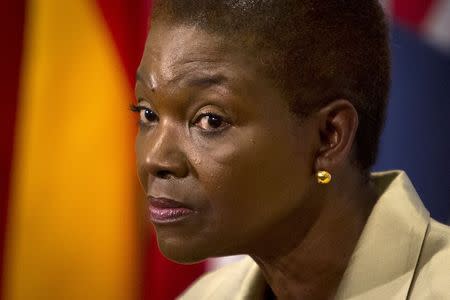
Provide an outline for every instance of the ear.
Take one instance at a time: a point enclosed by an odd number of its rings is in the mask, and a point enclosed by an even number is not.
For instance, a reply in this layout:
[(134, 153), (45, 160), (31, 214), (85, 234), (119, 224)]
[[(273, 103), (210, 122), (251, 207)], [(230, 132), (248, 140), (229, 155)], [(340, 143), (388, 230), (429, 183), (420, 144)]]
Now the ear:
[(350, 158), (352, 148), (358, 126), (358, 114), (353, 104), (346, 100), (341, 99), (332, 102), (317, 112), (320, 134), (320, 146), (316, 158), (315, 165), (316, 171), (321, 170), (334, 171), (341, 165)]

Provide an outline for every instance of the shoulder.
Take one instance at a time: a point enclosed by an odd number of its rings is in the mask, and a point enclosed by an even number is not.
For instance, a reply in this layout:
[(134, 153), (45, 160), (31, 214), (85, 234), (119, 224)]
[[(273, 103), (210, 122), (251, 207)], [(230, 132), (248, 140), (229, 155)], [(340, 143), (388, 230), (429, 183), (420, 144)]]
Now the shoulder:
[(422, 251), (417, 266), (415, 279), (411, 288), (411, 299), (450, 299), (450, 227), (432, 220), (431, 219), (429, 226), (424, 242)]
[(236, 293), (240, 290), (244, 280), (251, 268), (254, 268), (255, 263), (251, 258), (246, 257), (239, 261), (230, 264), (211, 272), (207, 273), (201, 277), (188, 288), (178, 299), (183, 300), (222, 299), (230, 299), (232, 292)]

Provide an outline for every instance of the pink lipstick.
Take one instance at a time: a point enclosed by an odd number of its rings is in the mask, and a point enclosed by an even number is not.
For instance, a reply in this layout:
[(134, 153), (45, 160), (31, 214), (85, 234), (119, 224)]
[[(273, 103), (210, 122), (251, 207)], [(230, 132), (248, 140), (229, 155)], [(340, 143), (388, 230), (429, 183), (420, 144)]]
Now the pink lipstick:
[(155, 223), (167, 223), (179, 221), (184, 218), (196, 212), (184, 204), (178, 201), (172, 200), (173, 199), (161, 198), (149, 197), (150, 203), (149, 207), (150, 219)]

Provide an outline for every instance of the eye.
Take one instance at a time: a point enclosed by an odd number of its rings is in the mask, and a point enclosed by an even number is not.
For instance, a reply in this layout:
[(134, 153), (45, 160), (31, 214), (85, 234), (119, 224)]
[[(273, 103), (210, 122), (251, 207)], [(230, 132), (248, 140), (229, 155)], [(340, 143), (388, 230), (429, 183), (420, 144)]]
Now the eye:
[(145, 124), (153, 123), (158, 121), (158, 117), (156, 113), (151, 109), (147, 107), (140, 105), (131, 105), (130, 109), (134, 112), (139, 113), (139, 123), (142, 124), (147, 125)]
[(226, 122), (225, 122), (224, 118), (216, 114), (210, 113), (204, 113), (206, 114), (202, 114), (195, 120), (195, 125), (201, 129), (207, 131), (217, 131), (222, 129), (230, 125)]

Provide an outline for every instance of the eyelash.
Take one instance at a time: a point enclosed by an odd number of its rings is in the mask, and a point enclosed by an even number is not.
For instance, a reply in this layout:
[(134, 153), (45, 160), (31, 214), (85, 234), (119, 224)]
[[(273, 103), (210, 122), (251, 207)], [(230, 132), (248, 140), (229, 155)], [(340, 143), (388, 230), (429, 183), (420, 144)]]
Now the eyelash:
[(142, 106), (139, 106), (135, 104), (131, 103), (129, 106), (129, 109), (133, 112), (137, 113), (141, 111), (140, 110), (142, 109)]
[[(215, 117), (220, 118), (225, 124), (230, 125), (229, 124), (224, 117), (215, 113), (211, 112), (206, 112), (201, 114), (194, 120), (194, 124), (197, 124), (202, 118), (207, 117)], [(228, 127), (228, 126), (227, 126), (212, 130), (207, 130), (200, 128), (204, 134), (209, 135), (211, 135), (218, 134)], [(139, 114), (142, 110), (147, 109), (151, 110), (151, 109), (145, 106), (130, 104), (130, 110), (135, 113)], [(140, 126), (148, 126), (148, 124), (144, 123), (139, 117), (138, 124)]]
[[(135, 113), (140, 114), (142, 110), (148, 109), (151, 110), (151, 109), (145, 106), (140, 105), (136, 105), (132, 103), (129, 107), (131, 111)], [(143, 127), (147, 126), (148, 127), (149, 125), (143, 122), (139, 116), (137, 124), (139, 127)]]
[(217, 128), (210, 130), (206, 130), (200, 127), (199, 127), (202, 132), (207, 135), (212, 135), (219, 134), (226, 129), (227, 129), (230, 124), (226, 119), (226, 118), (221, 116), (221, 115), (211, 112), (206, 112), (201, 114), (195, 119), (194, 124), (195, 124), (199, 123), (204, 117), (208, 117), (213, 118), (215, 117), (221, 120), (221, 122), (225, 124), (225, 126), (221, 126), (218, 128)]

